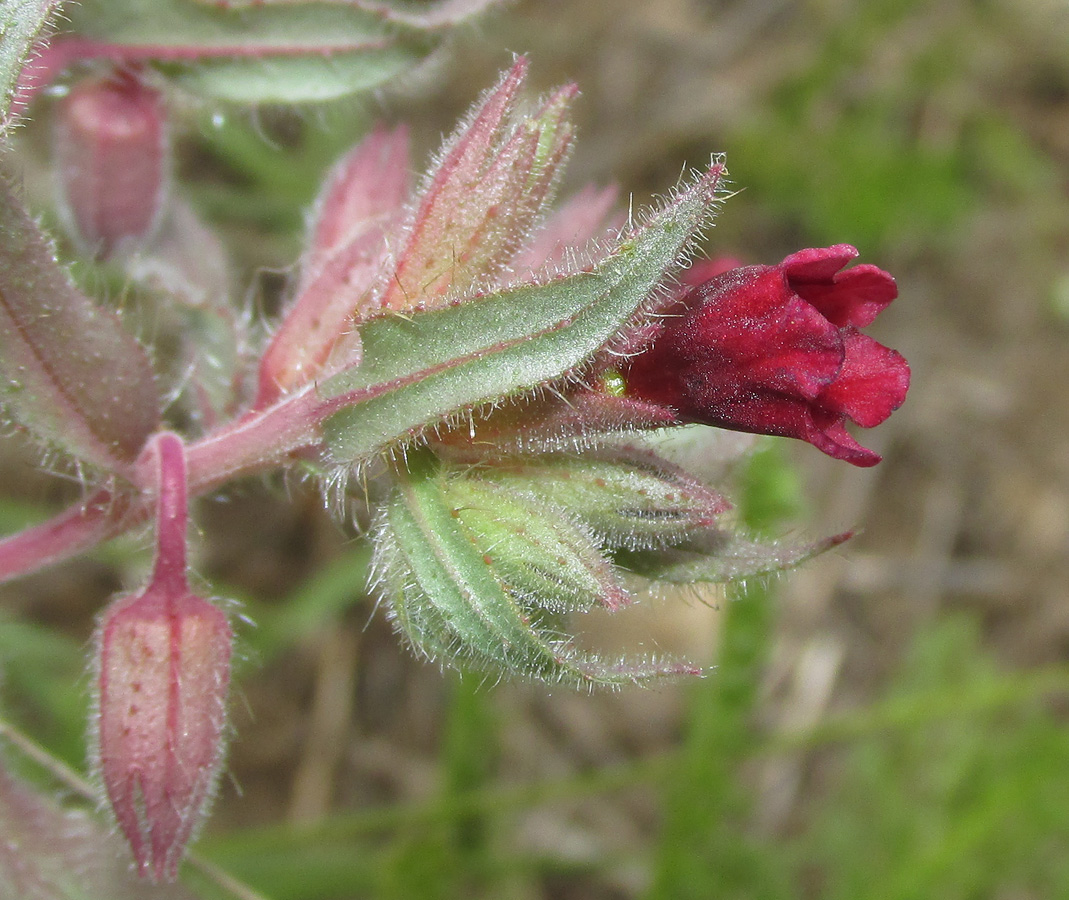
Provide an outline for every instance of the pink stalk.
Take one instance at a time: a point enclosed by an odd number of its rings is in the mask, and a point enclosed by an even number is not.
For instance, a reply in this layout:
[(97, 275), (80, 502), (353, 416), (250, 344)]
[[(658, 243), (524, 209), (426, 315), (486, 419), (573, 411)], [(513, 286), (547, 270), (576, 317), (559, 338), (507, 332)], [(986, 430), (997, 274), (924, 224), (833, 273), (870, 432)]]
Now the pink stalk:
[[(311, 386), (280, 401), (266, 410), (251, 412), (185, 448), (190, 498), (215, 490), (233, 478), (270, 470), (282, 464), (296, 452), (319, 445), (319, 429), (323, 422), (340, 409), (397, 387), (390, 382), (323, 401)], [(135, 478), (142, 491), (140, 496), (130, 489), (104, 488), (45, 522), (0, 540), (0, 582), (19, 577), (75, 556), (146, 521), (151, 516), (155, 480), (153, 440), (136, 465)]]
[(178, 592), (188, 590), (186, 567), (188, 516), (188, 498), (185, 448), (181, 439), (171, 432), (162, 432), (149, 444), (149, 451), (154, 458), (157, 489), (157, 520), (156, 553), (151, 582), (162, 590)]
[(147, 518), (149, 507), (139, 504), (134, 494), (102, 487), (88, 498), (73, 505), (47, 521), (0, 540), (0, 582), (24, 575), (82, 553), (142, 522)]

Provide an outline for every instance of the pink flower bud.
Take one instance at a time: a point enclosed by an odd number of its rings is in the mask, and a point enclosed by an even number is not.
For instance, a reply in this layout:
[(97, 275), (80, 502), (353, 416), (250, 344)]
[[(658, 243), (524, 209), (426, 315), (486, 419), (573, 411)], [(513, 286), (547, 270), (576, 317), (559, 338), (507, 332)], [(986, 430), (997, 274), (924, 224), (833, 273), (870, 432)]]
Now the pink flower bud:
[(155, 229), (166, 193), (168, 173), (166, 119), (159, 93), (142, 83), (134, 72), (122, 71), (110, 77), (85, 80), (76, 85), (59, 106), (54, 139), (62, 210), (73, 237), (85, 250), (107, 258), (124, 245), (148, 238)]
[(206, 814), (222, 760), (232, 634), (224, 612), (189, 590), (186, 572), (186, 535), (188, 499), (184, 445), (177, 435), (163, 431), (152, 439), (143, 455), (144, 466), (153, 468), (157, 500), (156, 557), (149, 584), (139, 593), (117, 599), (103, 614), (96, 636), (99, 697), (94, 721), (96, 762), (110, 805), (135, 857), (141, 875), (156, 880), (173, 880), (186, 845)]
[(99, 769), (116, 819), (130, 845), (142, 875), (158, 880), (174, 880), (185, 846), (206, 814), (223, 756), (225, 713), (232, 635), (224, 613), (204, 599), (190, 593), (172, 593), (172, 586), (153, 583), (142, 593), (117, 600), (105, 614), (98, 632), (99, 685), (98, 726)]

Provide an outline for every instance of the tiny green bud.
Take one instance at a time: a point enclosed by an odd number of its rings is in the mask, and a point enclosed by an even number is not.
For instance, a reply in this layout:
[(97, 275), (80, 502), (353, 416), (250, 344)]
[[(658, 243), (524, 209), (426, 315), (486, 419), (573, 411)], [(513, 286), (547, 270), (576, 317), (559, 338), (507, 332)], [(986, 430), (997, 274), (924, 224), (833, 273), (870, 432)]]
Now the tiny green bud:
[(626, 395), (626, 381), (622, 374), (614, 370), (610, 370), (601, 375), (601, 387), (604, 392), (614, 397), (622, 397)]

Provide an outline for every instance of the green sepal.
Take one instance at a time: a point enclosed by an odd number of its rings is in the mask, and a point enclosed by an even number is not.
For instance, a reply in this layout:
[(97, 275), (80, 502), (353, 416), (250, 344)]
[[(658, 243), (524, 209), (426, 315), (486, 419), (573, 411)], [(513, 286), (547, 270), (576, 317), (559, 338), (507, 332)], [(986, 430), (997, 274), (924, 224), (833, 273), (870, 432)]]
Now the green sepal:
[(643, 682), (659, 676), (694, 672), (692, 668), (674, 664), (606, 663), (579, 651), (567, 636), (551, 629), (523, 600), (506, 590), (486, 549), (474, 543), (454, 504), (447, 499), (447, 489), (437, 460), (427, 452), (411, 453), (405, 466), (398, 469), (396, 490), (379, 517), (375, 537), (375, 567), (377, 586), (390, 608), (395, 625), (419, 653), (483, 671), (507, 673), (550, 682), (564, 682), (579, 686)]
[(767, 574), (791, 568), (844, 542), (852, 536), (851, 531), (812, 542), (799, 542), (754, 540), (725, 530), (704, 535), (681, 546), (655, 551), (621, 551), (615, 554), (616, 561), (625, 568), (655, 582), (680, 585), (700, 583), (725, 583), (742, 578)]
[(392, 443), (412, 436), (460, 411), (534, 390), (573, 371), (615, 336), (640, 309), (686, 250), (713, 203), (721, 167), (715, 166), (595, 269), (539, 285), (527, 285), (460, 302), (448, 308), (373, 319), (362, 325), (363, 358), (359, 367), (332, 377), (318, 388), (324, 400), (360, 390), (373, 393), (330, 417), (323, 431), (334, 457), (341, 462), (366, 459)]
[(729, 508), (727, 501), (706, 485), (652, 453), (632, 448), (619, 448), (581, 455), (547, 454), (537, 458), (506, 461), (488, 468), (485, 477), (502, 486), (559, 504), (589, 526), (605, 545), (636, 550), (664, 547), (684, 540), (696, 532), (714, 527), (719, 515)]

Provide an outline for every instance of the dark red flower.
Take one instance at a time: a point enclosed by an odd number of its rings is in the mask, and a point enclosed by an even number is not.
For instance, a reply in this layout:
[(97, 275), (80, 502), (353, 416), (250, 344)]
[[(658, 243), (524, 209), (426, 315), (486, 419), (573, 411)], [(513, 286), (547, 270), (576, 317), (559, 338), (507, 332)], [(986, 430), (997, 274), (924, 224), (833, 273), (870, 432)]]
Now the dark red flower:
[(628, 395), (673, 409), (680, 422), (696, 422), (742, 431), (800, 438), (833, 457), (864, 467), (878, 463), (881, 456), (861, 446), (845, 429), (846, 419), (865, 428), (880, 424), (904, 401), (911, 373), (903, 356), (859, 332), (898, 295), (891, 275), (870, 264), (839, 271), (858, 254), (854, 247), (842, 244), (827, 248), (802, 250), (787, 257), (779, 265), (736, 268), (705, 280), (682, 295), (678, 308), (669, 310), (659, 333), (645, 350), (631, 361), (626, 377)]

